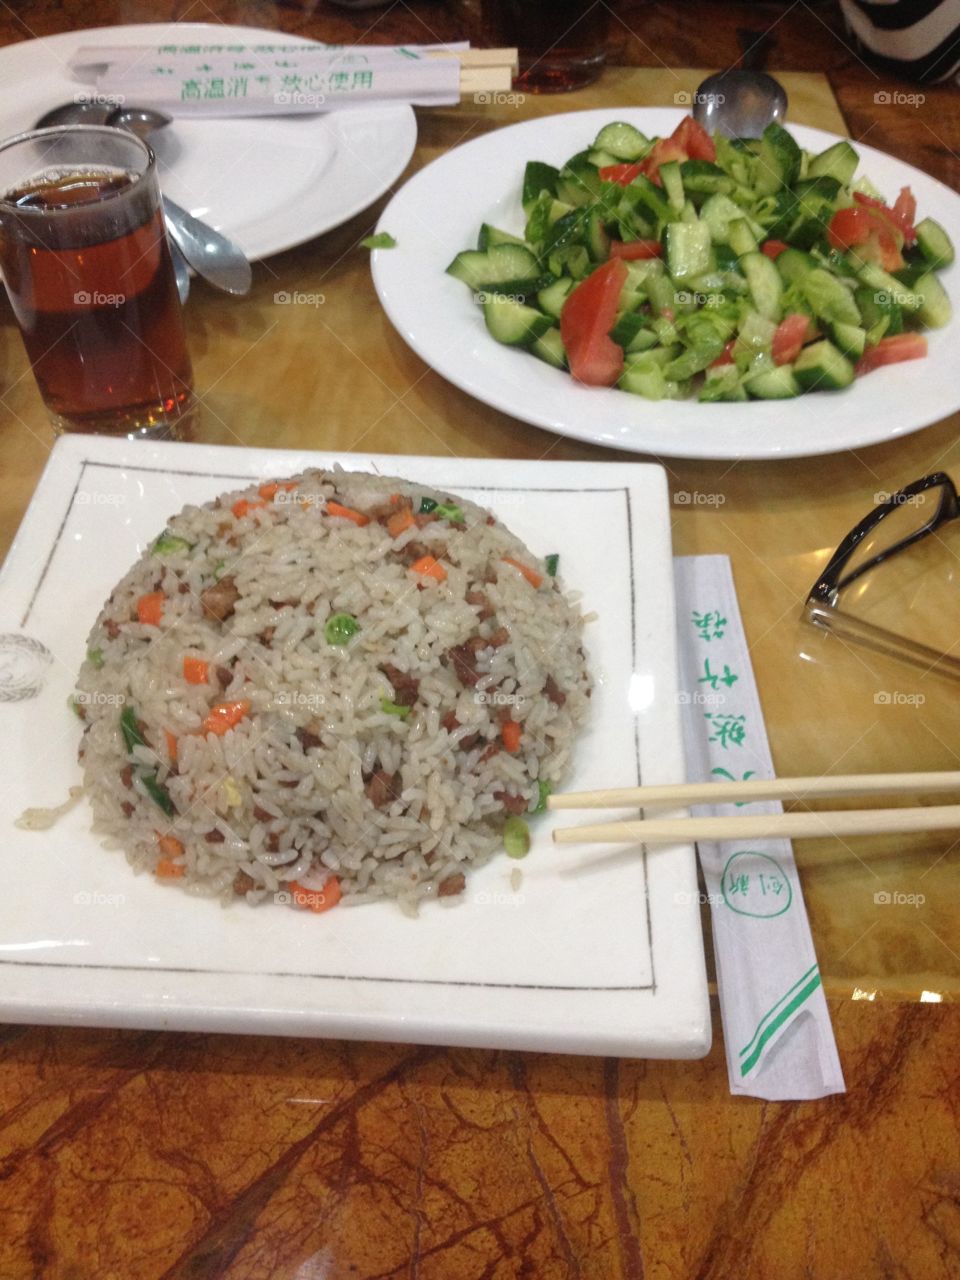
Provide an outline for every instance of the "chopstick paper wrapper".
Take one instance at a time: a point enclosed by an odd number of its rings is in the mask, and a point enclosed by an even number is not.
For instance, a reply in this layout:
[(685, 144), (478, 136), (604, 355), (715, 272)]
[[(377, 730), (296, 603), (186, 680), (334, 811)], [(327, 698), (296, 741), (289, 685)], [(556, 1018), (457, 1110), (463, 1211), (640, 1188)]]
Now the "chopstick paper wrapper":
[[(781, 838), (699, 844), (697, 848), (711, 908), (719, 997), (731, 1092), (773, 1100), (814, 1099), (846, 1090), (791, 845)], [(713, 782), (775, 777), (728, 558), (721, 556), (677, 557), (674, 562), (679, 636), (680, 684), (688, 781)], [(780, 802), (757, 801), (693, 809), (695, 815), (769, 814), (783, 812)]]
[(175, 115), (212, 116), (243, 116), (310, 113), (388, 102), (426, 106), (455, 104), (471, 89), (510, 89), (512, 50), (469, 50), (466, 45), (422, 46), (310, 46), (289, 44), (261, 45), (233, 45), (80, 48), (71, 59), (70, 67), (79, 79), (95, 82), (97, 95), (119, 102), (160, 108)]

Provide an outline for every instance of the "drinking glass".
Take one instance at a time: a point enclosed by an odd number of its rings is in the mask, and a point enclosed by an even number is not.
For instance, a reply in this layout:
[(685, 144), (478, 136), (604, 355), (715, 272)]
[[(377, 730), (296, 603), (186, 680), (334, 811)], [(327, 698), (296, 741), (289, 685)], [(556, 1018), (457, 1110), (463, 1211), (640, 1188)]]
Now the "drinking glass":
[(153, 152), (141, 139), (116, 129), (80, 125), (37, 130), (0, 142), (0, 268), (38, 386), (56, 431), (87, 431), (127, 437), (182, 438), (192, 403), (192, 371), (163, 217)]
[(520, 73), (515, 82), (515, 87), (533, 92), (561, 92), (581, 88), (597, 79), (603, 68), (609, 9), (601, 0), (483, 0), (484, 39), (493, 47), (518, 47)]

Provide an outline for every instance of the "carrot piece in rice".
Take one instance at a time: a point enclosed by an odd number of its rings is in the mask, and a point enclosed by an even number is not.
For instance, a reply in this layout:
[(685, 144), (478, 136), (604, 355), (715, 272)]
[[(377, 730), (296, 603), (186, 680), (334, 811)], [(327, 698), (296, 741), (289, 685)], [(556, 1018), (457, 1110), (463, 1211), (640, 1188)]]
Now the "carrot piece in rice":
[(366, 526), (370, 521), (370, 517), (354, 509), (345, 506), (337, 502), (328, 500), (326, 504), (326, 511), (328, 515), (346, 519), (351, 521), (359, 527)]
[(530, 567), (515, 559), (509, 556), (502, 556), (502, 561), (516, 568), (531, 585), (536, 589), (540, 587), (543, 581), (543, 576)]
[(305, 907), (316, 913), (322, 913), (337, 905), (340, 901), (342, 896), (339, 879), (335, 876), (331, 876), (325, 883), (322, 890), (309, 889), (294, 881), (287, 884), (296, 905)]
[(191, 655), (185, 655), (183, 659), (183, 674), (187, 683), (197, 685), (209, 683), (209, 663), (204, 659)]
[(414, 561), (409, 567), (411, 571), (423, 576), (432, 578), (439, 582), (445, 581), (447, 577), (446, 569), (437, 559), (430, 555), (426, 555)]
[(141, 596), (137, 602), (137, 615), (139, 623), (146, 625), (160, 626), (162, 620), (165, 597), (163, 591), (156, 591)]
[(155, 870), (157, 876), (163, 878), (178, 878), (185, 875), (185, 868), (173, 860), (184, 855), (184, 847), (180, 840), (171, 835), (161, 835), (157, 833), (158, 844), (162, 855), (158, 861)]
[(205, 735), (211, 733), (221, 736), (234, 727), (249, 713), (251, 703), (245, 699), (214, 704), (209, 713), (202, 723), (202, 730)]

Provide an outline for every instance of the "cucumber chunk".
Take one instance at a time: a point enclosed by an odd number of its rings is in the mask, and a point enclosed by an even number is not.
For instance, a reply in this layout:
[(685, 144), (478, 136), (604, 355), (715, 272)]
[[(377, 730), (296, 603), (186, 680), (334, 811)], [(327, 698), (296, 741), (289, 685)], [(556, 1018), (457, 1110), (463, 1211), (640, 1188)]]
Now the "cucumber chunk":
[(484, 317), (488, 331), (497, 341), (509, 346), (529, 346), (553, 327), (551, 318), (535, 309), (506, 296), (491, 293), (483, 303)]
[[(610, 339), (626, 351), (640, 332), (648, 332), (656, 343), (656, 338), (649, 327), (649, 318), (634, 311), (627, 311), (617, 319), (610, 332)], [(644, 348), (652, 343), (644, 342)]]
[(484, 222), (481, 226), (478, 236), (478, 250), (484, 252), (494, 245), (503, 244), (512, 244), (526, 247), (523, 239), (519, 237)]
[(625, 201), (632, 206), (639, 206), (643, 214), (651, 216), (659, 227), (675, 219), (676, 215), (662, 189), (641, 173), (624, 191)]
[(835, 178), (842, 186), (848, 186), (853, 178), (859, 163), (858, 154), (848, 141), (842, 139), (811, 159), (807, 171), (809, 177), (829, 176)]
[(464, 282), (476, 291), (495, 290), (512, 293), (521, 293), (534, 286), (542, 274), (537, 259), (531, 251), (523, 245), (501, 244), (492, 246), (485, 252), (467, 250), (458, 254), (447, 268), (447, 273)]
[(600, 197), (603, 185), (597, 167), (589, 161), (589, 152), (581, 152), (569, 159), (559, 173), (555, 195), (571, 205), (580, 206), (594, 201)]
[(560, 369), (567, 369), (567, 359), (559, 329), (555, 327), (550, 327), (531, 343), (529, 349), (531, 353), (553, 367)]
[(747, 400), (747, 393), (743, 386), (739, 369), (733, 363), (707, 369), (705, 379), (698, 398), (702, 402), (742, 402)]
[(651, 275), (646, 284), (647, 293), (652, 309), (657, 315), (661, 315), (668, 310), (675, 310), (677, 306), (676, 287), (667, 275)]
[(621, 162), (633, 162), (639, 160), (649, 149), (651, 144), (647, 138), (631, 124), (623, 122), (614, 122), (603, 127), (598, 134), (594, 142), (594, 148), (605, 151)]
[(666, 228), (666, 250), (667, 264), (670, 275), (677, 280), (704, 274), (710, 267), (710, 233), (706, 224), (698, 222), (673, 222)]
[(598, 207), (594, 207), (587, 216), (586, 237), (586, 245), (592, 259), (596, 262), (604, 262), (609, 255), (610, 247), (610, 238), (605, 226), (605, 218), (603, 210)]
[(528, 212), (528, 205), (532, 205), (543, 191), (553, 196), (557, 196), (557, 187), (560, 174), (554, 166), (538, 161), (528, 161), (525, 170), (522, 191), (522, 202), (525, 212)]
[(750, 296), (756, 311), (762, 316), (773, 321), (778, 321), (781, 317), (781, 301), (783, 290), (782, 280), (775, 264), (770, 258), (760, 252), (751, 252), (742, 256), (740, 262), (747, 280)]
[(644, 362), (632, 365), (627, 365), (618, 383), (619, 389), (653, 400), (680, 398), (681, 388), (678, 382), (666, 378), (663, 369), (657, 364)]
[(894, 335), (903, 332), (903, 320), (902, 309), (890, 294), (885, 291), (874, 289), (864, 285), (857, 289), (854, 296), (861, 315), (861, 324), (869, 331), (884, 321), (883, 335)]
[(758, 247), (758, 242), (748, 223), (744, 218), (732, 220), (728, 226), (728, 241), (731, 247), (739, 256), (756, 251)]
[(752, 242), (741, 253), (756, 247), (756, 236), (762, 233), (762, 229), (748, 218), (744, 210), (728, 196), (723, 194), (716, 194), (708, 198), (703, 204), (700, 211), (700, 219), (709, 227), (713, 244), (730, 244), (730, 226), (734, 221), (743, 221), (751, 235)]
[(561, 277), (555, 281), (539, 291), (537, 295), (537, 302), (540, 309), (555, 319), (559, 319), (564, 302), (574, 286), (574, 280), (569, 277)]
[(803, 391), (826, 390), (841, 390), (853, 382), (855, 374), (854, 365), (829, 340), (821, 340), (806, 347), (802, 350), (793, 367), (793, 374)]
[(859, 325), (861, 318), (857, 305), (849, 290), (824, 268), (816, 268), (800, 279), (798, 286), (804, 299), (818, 318), (828, 323), (843, 323)]
[(778, 255), (775, 261), (775, 265), (784, 283), (788, 285), (795, 283), (817, 267), (817, 261), (809, 254), (799, 249), (789, 248)]
[(917, 311), (922, 303), (919, 291), (909, 289), (904, 283), (875, 264), (866, 262), (860, 269), (860, 278), (864, 284), (887, 296), (901, 307), (903, 311), (911, 314)]
[(761, 399), (782, 399), (795, 397), (800, 394), (801, 388), (790, 364), (766, 369), (745, 377), (742, 384), (751, 396)]
[(735, 188), (734, 180), (715, 164), (705, 160), (690, 159), (679, 164), (685, 192), (698, 194), (704, 196), (718, 194), (730, 194)]
[(760, 144), (759, 156), (755, 177), (755, 189), (760, 195), (774, 194), (784, 187), (792, 187), (799, 175), (801, 162), (801, 150), (790, 134), (775, 121), (765, 128)]
[(921, 324), (931, 328), (940, 328), (949, 323), (952, 315), (952, 305), (941, 283), (933, 272), (928, 272), (917, 280), (915, 288), (921, 300), (916, 315)]
[(831, 326), (831, 332), (834, 343), (844, 355), (853, 360), (857, 360), (863, 355), (866, 348), (867, 333), (864, 327), (840, 322)]
[(683, 210), (686, 199), (680, 164), (674, 160), (661, 165), (659, 171), (661, 182), (671, 208), (678, 214)]
[(924, 218), (916, 227), (917, 246), (927, 263), (934, 269), (939, 269), (952, 264), (955, 256), (954, 247), (948, 234), (940, 224), (931, 218)]

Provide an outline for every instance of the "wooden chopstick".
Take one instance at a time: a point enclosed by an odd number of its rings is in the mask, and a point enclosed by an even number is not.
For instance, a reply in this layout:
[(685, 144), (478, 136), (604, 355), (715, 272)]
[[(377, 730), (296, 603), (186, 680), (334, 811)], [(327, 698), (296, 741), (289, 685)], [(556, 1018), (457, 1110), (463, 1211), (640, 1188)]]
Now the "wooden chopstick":
[(459, 85), (461, 95), (508, 93), (513, 84), (513, 70), (508, 65), (498, 67), (479, 67), (461, 68)]
[(549, 809), (605, 809), (629, 807), (649, 808), (655, 806), (680, 807), (703, 804), (723, 804), (747, 800), (776, 799), (799, 800), (824, 796), (894, 794), (913, 792), (960, 791), (960, 772), (932, 772), (817, 776), (731, 782), (677, 784), (550, 795), (547, 803)]
[(461, 51), (436, 49), (423, 51), (422, 56), (433, 59), (457, 58), (460, 64), (460, 93), (464, 96), (486, 93), (508, 92), (512, 86), (514, 75), (519, 71), (518, 52), (516, 48), (473, 48)]
[(462, 68), (474, 67), (506, 66), (518, 70), (518, 48), (473, 48), (465, 50), (448, 50), (439, 49), (422, 51), (422, 55), (432, 59), (454, 57), (459, 60)]
[(746, 839), (848, 836), (911, 832), (960, 828), (960, 805), (953, 806), (827, 811), (721, 817), (640, 819), (557, 829), (552, 835), (557, 844), (589, 843), (681, 843)]

